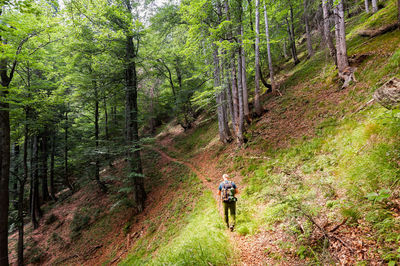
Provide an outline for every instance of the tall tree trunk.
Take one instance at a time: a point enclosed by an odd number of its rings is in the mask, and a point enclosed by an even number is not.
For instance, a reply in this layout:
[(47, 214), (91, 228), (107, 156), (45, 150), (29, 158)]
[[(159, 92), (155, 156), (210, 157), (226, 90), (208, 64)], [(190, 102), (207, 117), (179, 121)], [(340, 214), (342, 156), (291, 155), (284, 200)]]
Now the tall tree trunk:
[(216, 90), (216, 93), (217, 112), (219, 132), (220, 141), (224, 143), (226, 143), (230, 141), (230, 131), (228, 127), (227, 126), (226, 116), (224, 113), (224, 101), (223, 103), (224, 97), (224, 91), (222, 86), (221, 85), (221, 76), (220, 65), (217, 46), (214, 44), (213, 46), (214, 50), (213, 54), (214, 66), (214, 86)]
[(36, 229), (39, 227), (38, 220), (38, 213), (37, 208), (39, 205), (39, 199), (38, 195), (39, 193), (38, 188), (39, 190), (38, 175), (38, 137), (36, 134), (33, 138), (32, 162), (31, 164), (32, 178), (31, 187), (32, 185), (31, 206), (30, 208), (31, 212), (31, 219), (34, 229)]
[(43, 202), (47, 202), (49, 199), (48, 182), (47, 177), (48, 179), (48, 173), (47, 175), (48, 169), (48, 143), (47, 138), (48, 132), (46, 128), (44, 132), (41, 136), (41, 146), (40, 144), (41, 150), (41, 165), (40, 170), (42, 185), (42, 198)]
[(334, 8), (335, 18), (335, 30), (336, 40), (337, 60), (337, 64), (339, 72), (339, 73), (344, 72), (345, 69), (349, 66), (347, 54), (346, 38), (344, 17), (343, 2), (344, 1), (340, 0), (336, 7)]
[(13, 180), (12, 198), (11, 200), (13, 205), (15, 209), (18, 209), (18, 201), (17, 203), (18, 197), (18, 193), (19, 173), (19, 167), (20, 169), (19, 161), (20, 147), (18, 143), (16, 141), (13, 146), (14, 146), (13, 170), (13, 174), (15, 177)]
[(294, 17), (293, 8), (291, 4), (290, 6), (290, 29), (291, 41), (292, 53), (295, 65), (299, 63), (300, 62), (297, 55), (297, 52), (295, 40), (294, 23)]
[(255, 24), (256, 30), (255, 51), (255, 88), (254, 103), (255, 111), (257, 115), (261, 115), (262, 111), (262, 108), (260, 102), (260, 85), (259, 81), (260, 79), (259, 75), (261, 70), (260, 69), (260, 56), (259, 52), (260, 34), (260, 18), (259, 14), (260, 2), (259, 0), (256, 0), (255, 13)]
[(290, 47), (291, 55), (294, 61), (295, 66), (296, 65), (300, 62), (297, 56), (297, 52), (295, 44), (294, 34), (292, 32), (292, 27), (289, 22), (289, 21), (286, 17), (287, 29), (289, 39), (289, 43)]
[[(10, 163), (10, 129), (9, 106), (8, 102), (2, 100), (0, 103), (0, 266), (8, 265), (8, 222), (9, 200), (9, 185)], [(1, 86), (3, 87), (0, 91), (0, 97), (7, 97), (8, 93), (8, 88), (12, 79), (15, 66), (8, 75), (8, 63), (6, 59), (0, 59), (0, 70)], [(3, 40), (0, 34), (0, 43), (3, 44)], [(0, 17), (2, 13), (2, 9), (0, 7)]]
[(265, 28), (267, 45), (267, 49), (268, 61), (270, 75), (272, 90), (275, 90), (276, 88), (275, 82), (274, 79), (274, 72), (272, 62), (271, 49), (270, 44), (269, 27), (268, 20), (267, 9), (265, 3), (264, 4), (264, 12)]
[(104, 184), (104, 183), (101, 182), (100, 177), (100, 170), (99, 149), (99, 98), (97, 85), (95, 80), (93, 80), (94, 93), (95, 101), (95, 110), (94, 114), (95, 122), (94, 124), (95, 130), (95, 178), (96, 182), (100, 189), (104, 192), (106, 192), (106, 188)]
[(308, 7), (308, 1), (306, 0), (303, 1), (304, 7), (304, 19), (306, 32), (307, 40), (307, 44), (308, 58), (310, 58), (314, 55), (314, 51), (312, 45), (311, 34), (309, 24)]
[[(249, 116), (250, 114), (248, 100), (248, 93), (247, 82), (246, 67), (245, 50), (242, 42), (241, 50), (241, 54), (242, 74), (242, 80), (243, 96), (244, 116), (245, 116), (247, 121), (249, 121)], [(243, 25), (241, 25), (241, 35), (242, 41), (244, 38), (244, 32)]]
[(366, 13), (367, 13), (371, 12), (369, 10), (369, 4), (368, 0), (364, 0), (365, 5), (365, 9)]
[(289, 56), (288, 57), (287, 50), (287, 43), (286, 38), (284, 38), (282, 46), (283, 55), (286, 60), (287, 60)]
[(379, 10), (378, 9), (377, 0), (373, 0), (371, 1), (372, 3), (372, 12), (375, 13)]
[(233, 108), (233, 101), (231, 85), (231, 79), (232, 81), (231, 73), (229, 70), (229, 65), (226, 59), (224, 61), (223, 59), (222, 69), (223, 81), (225, 93), (227, 98), (226, 101), (226, 105), (227, 105), (230, 117), (231, 117), (232, 125), (235, 125), (236, 123)]
[(56, 132), (54, 131), (52, 135), (51, 143), (51, 147), (50, 166), (50, 197), (51, 197), (53, 201), (57, 201), (57, 199), (55, 195), (56, 191), (55, 192), (54, 177), (55, 179), (54, 172), (55, 159), (56, 137)]
[(64, 138), (64, 181), (66, 186), (72, 191), (73, 191), (73, 187), (70, 182), (69, 178), (68, 159), (68, 152), (69, 148), (68, 143), (68, 133), (69, 125), (68, 110), (66, 110), (65, 113), (65, 119)]
[[(133, 187), (133, 199), (138, 210), (140, 212), (144, 210), (144, 205), (146, 197), (140, 153), (139, 137), (138, 128), (138, 117), (137, 94), (138, 85), (137, 87), (136, 56), (135, 47), (133, 41), (133, 35), (127, 32), (126, 39), (126, 72), (125, 76), (126, 88), (126, 140), (128, 147), (128, 157), (131, 179)], [(132, 8), (129, 0), (126, 0), (127, 9), (130, 15), (132, 14)]]
[[(24, 264), (24, 226), (23, 214), (24, 206), (24, 196), (25, 184), (28, 179), (28, 166), (27, 162), (28, 158), (28, 146), (29, 130), (28, 125), (29, 124), (25, 123), (24, 133), (23, 160), (23, 177), (20, 181), (19, 187), (18, 206), (18, 244), (17, 248), (18, 258), (18, 266), (23, 266)], [(29, 117), (29, 112), (27, 107), (25, 112), (26, 122)]]
[(329, 4), (328, 0), (322, 0), (323, 19), (324, 31), (324, 36), (325, 42), (329, 49), (331, 57), (333, 58), (336, 65), (337, 65), (336, 50), (334, 46), (330, 30), (330, 26), (329, 9)]
[[(238, 107), (239, 111), (237, 131), (237, 141), (240, 147), (243, 143), (243, 136), (244, 116), (244, 112), (243, 93), (242, 70), (243, 72), (242, 61), (242, 48), (243, 44), (241, 39), (239, 37), (238, 59), (237, 57), (238, 67), (238, 101), (239, 105)], [(239, 5), (239, 21), (238, 35), (242, 34), (241, 33), (242, 21), (242, 9), (241, 0), (238, 1)]]

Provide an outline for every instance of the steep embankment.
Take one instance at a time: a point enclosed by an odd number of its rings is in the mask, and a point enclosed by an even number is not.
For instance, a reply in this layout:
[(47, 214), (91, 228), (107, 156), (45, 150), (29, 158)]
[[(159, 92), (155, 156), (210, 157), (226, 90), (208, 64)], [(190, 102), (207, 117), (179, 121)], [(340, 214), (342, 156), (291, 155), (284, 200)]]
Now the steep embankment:
[(242, 190), (238, 204), (238, 233), (247, 237), (235, 239), (236, 244), (242, 248), (242, 263), (248, 262), (246, 254), (261, 258), (257, 262), (288, 264), (320, 263), (325, 264), (335, 263), (346, 264), (364, 263), (374, 265), (388, 263), (394, 265), (399, 259), (400, 211), (399, 158), (400, 150), (399, 120), (397, 111), (388, 111), (377, 104), (361, 109), (377, 88), (393, 76), (399, 77), (400, 63), (400, 31), (396, 30), (370, 38), (361, 37), (358, 33), (362, 30), (377, 28), (396, 20), (395, 2), (388, 2), (386, 7), (373, 16), (361, 15), (348, 20), (348, 48), (351, 65), (357, 68), (356, 75), (358, 81), (345, 90), (340, 90), (337, 72), (327, 56), (322, 51), (307, 61), (303, 56), (302, 63), (296, 66), (286, 65), (280, 75), (282, 96), (272, 95), (264, 98), (264, 106), (270, 111), (247, 127), (247, 142), (241, 150), (235, 149), (235, 144), (226, 146), (217, 142), (217, 122), (206, 122), (189, 132), (175, 135), (162, 141), (166, 146), (175, 146), (168, 154), (191, 163), (198, 171), (206, 173), (212, 184), (216, 186), (223, 172), (229, 173)]
[[(194, 265), (245, 264), (249, 265), (272, 264), (288, 265), (305, 264), (363, 264), (374, 265), (399, 262), (400, 208), (400, 120), (397, 111), (388, 111), (376, 104), (360, 110), (377, 88), (390, 78), (400, 74), (400, 31), (396, 30), (370, 38), (360, 37), (358, 31), (377, 28), (396, 20), (395, 1), (389, 1), (383, 9), (371, 16), (364, 14), (351, 18), (347, 24), (348, 51), (358, 82), (343, 90), (339, 90), (337, 72), (327, 54), (321, 51), (307, 61), (304, 53), (300, 55), (301, 63), (294, 67), (290, 61), (284, 64), (278, 78), (282, 95), (266, 95), (263, 106), (269, 111), (246, 128), (247, 143), (239, 150), (234, 144), (224, 146), (218, 142), (217, 123), (213, 120), (200, 119), (195, 128), (187, 132), (178, 131), (178, 127), (167, 128), (157, 139), (157, 144), (143, 151), (148, 196), (145, 212), (136, 215), (126, 195), (124, 161), (116, 162), (114, 168), (103, 170), (102, 177), (114, 189), (107, 194), (101, 193), (94, 184), (82, 184), (83, 189), (71, 197), (65, 192), (58, 203), (47, 207), (45, 216), (39, 229), (35, 230), (27, 225), (27, 261), (32, 264), (143, 265), (181, 264)], [(217, 186), (223, 173), (229, 173), (240, 189), (236, 232), (232, 233), (225, 229), (216, 199)], [(15, 250), (16, 235), (11, 235), (10, 250)], [(14, 264), (16, 260), (14, 252), (10, 259)]]

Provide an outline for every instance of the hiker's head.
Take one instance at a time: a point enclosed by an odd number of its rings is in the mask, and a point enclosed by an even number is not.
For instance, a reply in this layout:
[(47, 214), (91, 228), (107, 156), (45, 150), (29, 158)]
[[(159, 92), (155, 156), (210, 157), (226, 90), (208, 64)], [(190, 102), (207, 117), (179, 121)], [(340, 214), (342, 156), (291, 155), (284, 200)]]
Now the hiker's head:
[(223, 174), (223, 176), (222, 176), (224, 181), (228, 180), (229, 177), (228, 174)]

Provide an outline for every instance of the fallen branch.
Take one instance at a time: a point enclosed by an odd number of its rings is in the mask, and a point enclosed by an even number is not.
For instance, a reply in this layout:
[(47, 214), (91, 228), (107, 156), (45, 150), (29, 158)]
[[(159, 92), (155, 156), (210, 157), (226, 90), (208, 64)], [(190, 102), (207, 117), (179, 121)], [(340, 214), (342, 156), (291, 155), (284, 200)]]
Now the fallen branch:
[(358, 33), (361, 37), (371, 37), (369, 38), (375, 37), (379, 35), (386, 34), (384, 33), (390, 32), (395, 30), (399, 27), (399, 23), (397, 22), (395, 23), (383, 26), (377, 29), (371, 29), (363, 30)]
[[(336, 240), (340, 242), (341, 244), (347, 248), (353, 253), (354, 253), (354, 250), (341, 239), (338, 237), (334, 235), (329, 234), (330, 232), (329, 233), (316, 222), (310, 215), (303, 211), (303, 210), (301, 207), (297, 206), (297, 209), (301, 212), (302, 212), (304, 216), (316, 226), (323, 234), (328, 241), (330, 241), (331, 238)], [(341, 226), (340, 224), (339, 228)], [(335, 230), (337, 230), (336, 228)]]
[(339, 224), (329, 231), (331, 233), (333, 233), (334, 232), (347, 222), (348, 218), (345, 219)]

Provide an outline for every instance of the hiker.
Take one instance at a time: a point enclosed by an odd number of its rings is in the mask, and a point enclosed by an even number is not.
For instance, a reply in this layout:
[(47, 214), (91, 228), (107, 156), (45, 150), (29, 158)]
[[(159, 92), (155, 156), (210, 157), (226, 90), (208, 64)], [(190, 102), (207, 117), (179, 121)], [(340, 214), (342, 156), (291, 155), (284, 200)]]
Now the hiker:
[[(219, 190), (218, 194), (223, 203), (225, 220), (226, 223), (228, 228), (232, 231), (233, 231), (235, 225), (236, 211), (236, 203), (237, 199), (234, 195), (238, 193), (238, 190), (234, 182), (228, 180), (229, 176), (225, 173), (223, 176), (223, 182), (221, 182), (219, 186)], [(230, 227), (229, 225), (229, 218), (228, 211), (230, 211), (231, 219), (232, 217), (232, 223)]]

